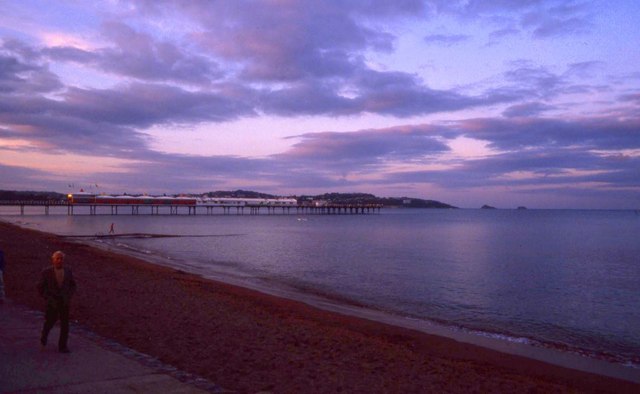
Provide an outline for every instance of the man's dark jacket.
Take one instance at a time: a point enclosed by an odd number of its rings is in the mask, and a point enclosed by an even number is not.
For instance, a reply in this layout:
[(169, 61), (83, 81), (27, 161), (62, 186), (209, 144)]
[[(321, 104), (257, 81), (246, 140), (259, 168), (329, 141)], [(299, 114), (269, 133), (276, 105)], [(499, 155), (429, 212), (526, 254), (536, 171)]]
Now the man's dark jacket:
[(48, 303), (55, 303), (62, 302), (63, 304), (68, 306), (71, 297), (74, 293), (76, 289), (76, 284), (71, 270), (63, 266), (64, 272), (64, 278), (61, 286), (58, 285), (54, 269), (54, 267), (50, 267), (43, 270), (37, 287), (40, 295), (46, 299)]

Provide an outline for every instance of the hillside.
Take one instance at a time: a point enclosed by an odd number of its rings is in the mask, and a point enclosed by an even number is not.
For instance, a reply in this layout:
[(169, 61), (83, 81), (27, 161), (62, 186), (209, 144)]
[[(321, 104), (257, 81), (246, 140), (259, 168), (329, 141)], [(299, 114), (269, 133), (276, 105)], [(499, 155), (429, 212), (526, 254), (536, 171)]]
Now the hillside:
[(66, 195), (54, 192), (44, 191), (20, 191), (0, 190), (0, 200), (29, 200), (31, 201), (62, 200), (66, 199)]
[[(372, 194), (362, 193), (326, 193), (318, 195), (309, 195), (289, 196), (295, 198), (299, 201), (316, 201), (320, 200), (338, 204), (381, 204), (387, 207), (428, 208), (445, 208), (449, 209), (457, 207), (448, 204), (433, 200), (426, 200), (417, 198), (401, 197), (378, 197)], [(206, 196), (213, 197), (263, 198), (277, 198), (278, 196), (251, 191), (237, 190), (235, 191), (218, 191), (205, 193)]]

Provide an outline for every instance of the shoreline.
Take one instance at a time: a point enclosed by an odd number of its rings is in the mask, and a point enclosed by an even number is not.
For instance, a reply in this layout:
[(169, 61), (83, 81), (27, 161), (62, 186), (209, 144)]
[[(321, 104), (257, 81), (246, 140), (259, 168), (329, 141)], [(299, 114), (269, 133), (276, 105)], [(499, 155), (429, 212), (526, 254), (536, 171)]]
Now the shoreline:
[(64, 236), (70, 240), (117, 254), (121, 254), (172, 269), (182, 270), (202, 278), (244, 288), (306, 304), (312, 307), (349, 316), (422, 332), (426, 334), (444, 337), (457, 341), (513, 355), (517, 355), (555, 365), (633, 382), (640, 383), (640, 366), (636, 365), (627, 366), (623, 364), (580, 354), (574, 351), (557, 349), (542, 343), (534, 344), (535, 340), (528, 338), (521, 338), (498, 333), (479, 331), (391, 313), (337, 297), (289, 287), (281, 283), (261, 284), (255, 281), (237, 279), (233, 274), (206, 274), (190, 271), (187, 262), (170, 259), (154, 254), (146, 254), (142, 251), (125, 246), (111, 245), (103, 241), (78, 239), (72, 236)]
[[(201, 270), (199, 266), (191, 264), (185, 260), (179, 260), (117, 242), (118, 236), (114, 238), (114, 242), (108, 242), (109, 236), (64, 235), (63, 238), (118, 254), (122, 254), (155, 264), (173, 269), (185, 271), (203, 278), (245, 288), (307, 304), (313, 307), (350, 316), (371, 320), (382, 323), (423, 332), (427, 334), (436, 335), (510, 354), (518, 355), (560, 366), (640, 383), (640, 364), (617, 361), (612, 357), (600, 356), (575, 348), (561, 346), (557, 344), (540, 342), (535, 339), (498, 332), (485, 331), (447, 324), (439, 321), (398, 314), (373, 307), (337, 295), (299, 287), (294, 287), (289, 284), (250, 277), (245, 279), (240, 273), (221, 270), (214, 273), (209, 269)], [(198, 235), (198, 237), (217, 237), (229, 235)], [(141, 238), (148, 234), (134, 234)]]
[[(492, 349), (491, 339), (478, 336), (470, 343), (455, 335), (450, 336), (409, 319), (399, 326), (370, 311), (353, 315), (353, 310), (325, 310), (301, 301), (283, 298), (158, 265), (129, 256), (67, 240), (57, 236), (0, 222), (0, 246), (8, 257), (5, 278), (9, 298), (37, 310), (43, 308), (33, 287), (40, 269), (48, 264), (48, 257), (53, 250), (63, 249), (79, 283), (79, 291), (72, 309), (72, 319), (87, 328), (182, 369), (204, 376), (229, 388), (244, 392), (271, 390), (275, 392), (335, 392), (341, 390), (349, 392), (411, 392), (435, 390), (450, 392), (464, 392), (474, 389), (497, 392), (523, 391), (533, 387), (547, 391), (638, 391), (640, 385), (629, 382), (540, 362), (540, 358), (574, 368), (587, 358), (574, 355), (563, 360), (557, 353), (540, 355), (532, 354), (530, 345), (523, 355), (521, 348), (525, 345), (503, 341), (501, 352)], [(488, 347), (479, 346), (477, 340), (488, 343)], [(601, 364), (599, 372), (610, 375)]]

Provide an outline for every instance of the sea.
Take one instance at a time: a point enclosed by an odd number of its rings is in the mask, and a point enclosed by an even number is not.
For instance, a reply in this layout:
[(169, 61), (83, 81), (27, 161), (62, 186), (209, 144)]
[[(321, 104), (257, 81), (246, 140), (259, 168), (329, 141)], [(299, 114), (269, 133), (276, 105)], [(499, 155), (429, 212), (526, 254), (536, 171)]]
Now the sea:
[[(378, 213), (352, 215), (274, 214), (242, 215), (231, 214), (195, 215), (101, 214), (91, 215), (76, 208), (76, 215), (68, 216), (65, 208), (51, 208), (50, 215), (44, 215), (42, 207), (27, 208), (23, 216), (16, 207), (0, 207), (0, 219), (24, 227), (71, 237), (76, 240), (134, 255), (181, 270), (343, 311), (371, 311), (376, 316), (389, 316), (398, 321), (415, 322), (456, 332), (539, 348), (545, 348), (617, 364), (640, 371), (640, 212), (631, 210), (572, 210), (434, 209), (384, 208)], [(116, 236), (107, 236), (112, 222)]]

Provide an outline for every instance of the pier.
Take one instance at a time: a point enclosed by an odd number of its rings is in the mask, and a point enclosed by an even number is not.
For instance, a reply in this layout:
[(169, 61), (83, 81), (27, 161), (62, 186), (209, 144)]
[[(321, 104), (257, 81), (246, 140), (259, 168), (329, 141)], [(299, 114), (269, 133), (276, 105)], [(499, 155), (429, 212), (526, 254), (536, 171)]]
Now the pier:
[(33, 207), (31, 206), (39, 207), (43, 207), (45, 215), (49, 215), (49, 208), (53, 206), (66, 206), (68, 205), (67, 201), (55, 200), (16, 200), (14, 201), (0, 200), (0, 206), (19, 207), (21, 216), (25, 214), (25, 207)]
[(249, 204), (242, 206), (221, 204), (217, 205), (193, 204), (166, 204), (158, 205), (141, 203), (137, 204), (73, 203), (62, 200), (35, 200), (31, 201), (0, 201), (0, 206), (18, 208), (21, 215), (25, 215), (25, 207), (42, 207), (44, 215), (49, 215), (51, 207), (66, 207), (66, 215), (73, 215), (206, 215), (288, 215), (292, 214), (299, 215), (359, 215), (380, 213), (382, 204), (334, 204), (330, 203), (317, 205), (306, 203), (288, 206), (268, 206), (260, 204), (253, 205)]

